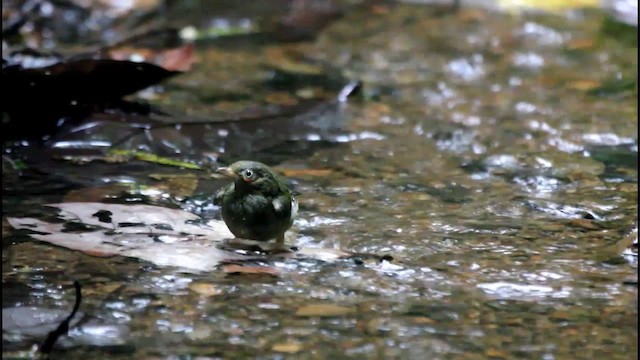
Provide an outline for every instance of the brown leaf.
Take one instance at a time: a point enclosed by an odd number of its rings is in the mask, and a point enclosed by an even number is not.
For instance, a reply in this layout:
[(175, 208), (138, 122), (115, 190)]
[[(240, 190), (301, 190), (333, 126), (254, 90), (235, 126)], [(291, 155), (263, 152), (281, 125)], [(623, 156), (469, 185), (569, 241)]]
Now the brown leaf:
[(277, 276), (279, 273), (275, 268), (263, 266), (246, 266), (233, 264), (223, 265), (223, 271), (228, 274), (256, 274), (260, 275), (264, 274), (266, 275)]
[(586, 91), (592, 90), (597, 88), (601, 86), (601, 84), (599, 81), (591, 80), (579, 80), (568, 83), (568, 88), (577, 90)]
[(387, 6), (374, 4), (374, 5), (371, 6), (370, 9), (374, 14), (385, 14), (389, 12), (389, 7)]
[(167, 70), (172, 71), (186, 72), (190, 70), (196, 59), (194, 45), (190, 43), (182, 47), (166, 51), (163, 55), (162, 60), (159, 65)]
[(266, 96), (265, 100), (269, 103), (277, 105), (289, 106), (296, 105), (299, 101), (294, 97), (285, 92), (273, 92)]
[(427, 317), (421, 316), (416, 316), (418, 317), (413, 317), (411, 318), (414, 323), (419, 324), (432, 324), (436, 322), (432, 319)]
[(287, 353), (291, 353), (291, 354), (299, 352), (303, 348), (301, 344), (296, 342), (289, 342), (287, 343), (281, 343), (275, 344), (272, 346), (272, 350), (278, 352)]
[(286, 168), (288, 169), (277, 168), (277, 170), (287, 177), (302, 177), (306, 176), (317, 177), (323, 177), (330, 176), (333, 172), (333, 170), (327, 169), (300, 169)]
[(279, 47), (267, 47), (264, 52), (267, 64), (272, 67), (287, 72), (309, 75), (320, 75), (324, 71), (322, 67), (305, 60), (304, 53), (300, 53), (291, 49)]
[(566, 321), (571, 320), (572, 316), (568, 313), (564, 311), (555, 311), (549, 315), (549, 318), (553, 320), (564, 321)]
[(592, 48), (594, 45), (594, 43), (592, 39), (588, 39), (584, 38), (585, 39), (576, 39), (571, 41), (567, 44), (567, 48), (573, 50), (579, 50)]
[(303, 306), (297, 309), (295, 315), (305, 317), (332, 317), (345, 315), (353, 312), (355, 310), (353, 308), (345, 307), (340, 306), (331, 304), (318, 303), (316, 304), (311, 304)]
[(508, 354), (502, 351), (495, 349), (490, 348), (485, 351), (485, 355), (488, 357), (495, 358), (508, 358)]
[(458, 18), (462, 21), (464, 22), (468, 22), (481, 21), (485, 19), (486, 19), (487, 15), (486, 11), (484, 11), (477, 9), (463, 9), (457, 13)]
[(99, 257), (105, 257), (103, 258), (112, 257), (116, 255), (116, 254), (111, 253), (107, 252), (104, 252), (96, 250), (85, 250), (82, 252), (90, 256)]
[(128, 61), (135, 57), (143, 60), (148, 63), (152, 63), (170, 71), (183, 72), (189, 71), (195, 61), (195, 51), (193, 43), (189, 43), (181, 47), (159, 51), (155, 51), (147, 48), (121, 47), (110, 49), (108, 53), (109, 57), (115, 60)]
[(585, 219), (574, 219), (569, 222), (569, 226), (580, 227), (589, 230), (596, 230), (600, 229), (600, 225), (595, 222), (591, 220)]

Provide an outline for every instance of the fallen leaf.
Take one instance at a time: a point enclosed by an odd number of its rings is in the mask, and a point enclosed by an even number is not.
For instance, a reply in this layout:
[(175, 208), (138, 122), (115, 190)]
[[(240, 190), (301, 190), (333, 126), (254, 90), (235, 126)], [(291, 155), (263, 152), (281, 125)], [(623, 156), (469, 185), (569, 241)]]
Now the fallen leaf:
[(256, 274), (260, 275), (262, 274), (274, 276), (277, 276), (279, 272), (275, 268), (263, 266), (248, 266), (232, 264), (228, 264), (223, 266), (223, 272), (230, 274)]
[[(131, 205), (85, 202), (51, 204), (45, 206), (61, 209), (57, 216), (62, 221), (53, 223), (34, 218), (5, 218), (10, 226), (17, 229), (30, 231), (30, 236), (34, 239), (99, 257), (124, 256), (140, 259), (162, 266), (173, 266), (195, 271), (214, 271), (222, 261), (248, 260), (248, 256), (237, 254), (238, 246), (225, 250), (237, 240), (222, 220), (205, 220), (194, 214), (182, 210), (146, 205)], [(295, 258), (310, 258), (330, 262), (353, 255), (337, 249), (311, 248), (300, 248), (284, 255)], [(269, 267), (231, 265), (222, 268), (227, 273), (248, 273), (278, 275), (278, 270)], [(288, 243), (295, 242), (295, 236), (286, 236)]]
[(502, 351), (495, 349), (488, 349), (484, 352), (487, 357), (496, 358), (508, 358), (508, 354)]
[(584, 91), (589, 91), (597, 88), (601, 86), (601, 83), (597, 81), (591, 80), (578, 80), (569, 83), (567, 88)]
[(374, 318), (369, 321), (365, 326), (365, 331), (367, 334), (374, 335), (374, 336), (379, 334), (380, 332), (381, 325), (385, 324), (384, 323), (384, 320), (379, 318)]
[(432, 319), (427, 317), (421, 316), (417, 316), (419, 317), (413, 317), (411, 318), (414, 323), (419, 324), (432, 324), (436, 322)]
[(169, 71), (186, 72), (190, 70), (195, 61), (195, 51), (193, 43), (190, 43), (180, 47), (169, 49), (164, 49), (159, 51), (146, 48), (142, 48), (127, 46), (121, 46), (109, 49), (106, 55), (112, 59), (122, 61), (131, 61), (134, 59), (139, 62), (140, 60), (157, 65)]
[(195, 54), (194, 45), (190, 43), (182, 47), (165, 51), (162, 56), (162, 59), (159, 65), (165, 69), (171, 71), (185, 72), (190, 70), (195, 61)]
[(355, 309), (331, 304), (318, 303), (316, 304), (311, 304), (303, 306), (297, 309), (295, 315), (305, 317), (333, 317), (345, 315), (353, 312)]
[[(140, 259), (162, 266), (173, 266), (193, 271), (213, 271), (223, 261), (242, 260), (247, 258), (234, 252), (222, 250), (216, 247), (223, 239), (234, 238), (222, 220), (212, 220), (206, 223), (198, 216), (181, 210), (145, 205), (130, 205), (91, 203), (62, 203), (48, 205), (62, 210), (57, 217), (65, 222), (50, 223), (34, 218), (7, 218), (13, 228), (34, 231), (30, 236), (44, 242), (101, 257), (118, 255)], [(82, 231), (69, 231), (68, 226), (73, 225), (76, 229), (80, 223)]]
[(457, 13), (458, 18), (462, 21), (465, 22), (480, 21), (486, 19), (487, 15), (487, 12), (479, 9), (463, 9)]
[(5, 100), (7, 105), (12, 105), (11, 101), (28, 98), (33, 105), (53, 104), (88, 103), (107, 101), (120, 98), (143, 89), (179, 73), (153, 64), (141, 62), (122, 61), (107, 59), (81, 59), (62, 62), (49, 66), (40, 68), (23, 68), (17, 65), (4, 67), (2, 73), (2, 79), (6, 87), (13, 90), (4, 94), (9, 97)]
[(267, 47), (264, 54), (268, 65), (274, 68), (285, 72), (308, 75), (318, 75), (323, 73), (323, 68), (305, 61), (301, 54), (278, 47)]
[(389, 8), (387, 6), (374, 4), (375, 5), (371, 5), (370, 10), (375, 14), (385, 14), (389, 12)]
[(215, 296), (223, 294), (222, 293), (222, 291), (218, 288), (212, 284), (206, 283), (195, 283), (190, 285), (190, 289), (200, 295), (207, 297)]
[(593, 220), (583, 219), (572, 219), (569, 223), (570, 226), (579, 227), (589, 230), (597, 230), (601, 228), (598, 223), (594, 222)]
[(132, 157), (138, 160), (159, 164), (163, 165), (199, 170), (202, 168), (198, 165), (193, 163), (181, 161), (149, 153), (136, 151), (122, 150), (115, 149), (108, 152), (108, 155), (112, 156), (116, 155), (119, 156)]
[(575, 39), (567, 43), (567, 48), (573, 50), (579, 50), (592, 48), (594, 45), (594, 41), (591, 39), (584, 38), (582, 39)]
[(287, 343), (281, 343), (275, 344), (272, 346), (272, 350), (278, 352), (289, 353), (293, 354), (299, 352), (303, 348), (301, 344), (296, 342), (291, 342)]
[(568, 321), (572, 319), (572, 316), (568, 313), (564, 311), (556, 311), (552, 313), (549, 316), (550, 319), (561, 321)]
[(524, 322), (523, 319), (519, 318), (511, 318), (505, 320), (505, 324), (509, 325), (510, 326), (519, 326), (523, 325)]
[(94, 287), (87, 287), (83, 288), (83, 295), (89, 298), (94, 297), (103, 297), (112, 293), (117, 290), (126, 286), (118, 282), (114, 282), (116, 283), (98, 284)]
[(82, 252), (90, 256), (97, 257), (111, 257), (115, 256), (115, 254), (108, 252), (104, 251), (92, 250), (85, 250)]
[(273, 92), (266, 96), (265, 100), (269, 103), (276, 105), (290, 106), (298, 104), (298, 100), (294, 97), (284, 92)]
[(284, 176), (289, 177), (302, 177), (306, 176), (319, 177), (323, 177), (330, 176), (333, 172), (333, 170), (327, 169), (306, 169), (280, 168), (276, 168), (277, 171), (281, 172)]

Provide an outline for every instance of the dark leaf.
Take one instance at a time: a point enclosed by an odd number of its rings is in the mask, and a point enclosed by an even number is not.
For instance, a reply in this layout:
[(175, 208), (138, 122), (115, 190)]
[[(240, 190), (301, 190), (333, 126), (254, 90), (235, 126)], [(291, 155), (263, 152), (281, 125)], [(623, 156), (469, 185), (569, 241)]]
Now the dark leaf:
[(86, 59), (60, 63), (42, 68), (27, 69), (20, 66), (11, 66), (3, 69), (2, 76), (5, 92), (5, 105), (11, 110), (15, 110), (16, 102), (26, 101), (31, 105), (54, 103), (87, 102), (94, 102), (117, 99), (145, 88), (178, 73), (152, 64), (104, 59), (98, 60)]

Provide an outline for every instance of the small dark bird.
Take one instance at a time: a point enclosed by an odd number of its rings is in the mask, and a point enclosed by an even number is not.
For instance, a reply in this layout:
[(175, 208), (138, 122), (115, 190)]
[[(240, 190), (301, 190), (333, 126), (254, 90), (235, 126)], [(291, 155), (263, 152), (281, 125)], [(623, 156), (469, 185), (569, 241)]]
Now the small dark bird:
[(230, 231), (238, 238), (262, 241), (268, 241), (275, 238), (278, 246), (282, 247), (284, 243), (284, 234), (292, 225), (298, 210), (298, 204), (288, 187), (267, 165), (252, 161), (238, 161), (227, 167), (219, 168), (215, 171), (234, 180), (234, 182), (223, 188), (215, 195), (214, 204), (222, 206), (222, 217)]

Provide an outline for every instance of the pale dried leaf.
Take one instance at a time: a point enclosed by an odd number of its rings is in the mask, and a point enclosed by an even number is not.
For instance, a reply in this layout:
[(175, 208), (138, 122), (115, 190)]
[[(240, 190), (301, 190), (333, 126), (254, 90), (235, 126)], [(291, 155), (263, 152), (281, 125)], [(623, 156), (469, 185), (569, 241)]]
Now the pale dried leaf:
[[(236, 253), (222, 250), (216, 247), (222, 240), (234, 237), (222, 221), (213, 220), (205, 224), (198, 224), (200, 217), (184, 211), (145, 205), (127, 205), (92, 203), (64, 203), (47, 205), (63, 209), (59, 216), (65, 220), (97, 227), (83, 232), (65, 232), (65, 223), (50, 223), (34, 218), (7, 218), (13, 228), (34, 231), (31, 235), (35, 239), (96, 256), (107, 256), (120, 255), (145, 260), (160, 266), (173, 266), (194, 271), (213, 271), (221, 261), (246, 258)], [(126, 224), (141, 224), (138, 226), (130, 226)]]
[[(49, 204), (45, 206), (58, 208), (62, 210), (60, 217), (64, 220), (78, 222), (88, 225), (103, 227), (113, 230), (118, 233), (149, 233), (158, 235), (163, 234), (173, 235), (182, 233), (186, 234), (207, 236), (208, 240), (217, 241), (234, 237), (223, 222), (219, 221), (210, 222), (205, 225), (198, 224), (202, 219), (198, 216), (182, 210), (146, 205), (128, 205), (78, 202), (80, 203), (65, 203)], [(139, 224), (142, 226), (131, 226), (131, 224)]]

